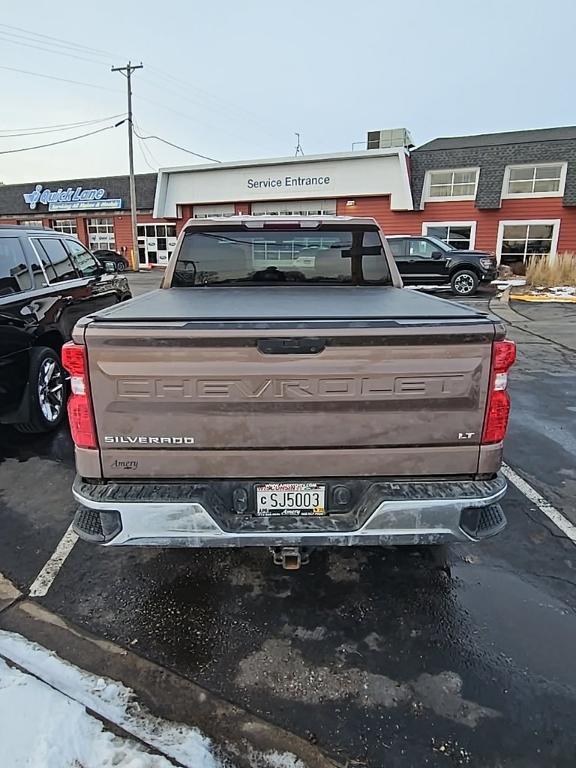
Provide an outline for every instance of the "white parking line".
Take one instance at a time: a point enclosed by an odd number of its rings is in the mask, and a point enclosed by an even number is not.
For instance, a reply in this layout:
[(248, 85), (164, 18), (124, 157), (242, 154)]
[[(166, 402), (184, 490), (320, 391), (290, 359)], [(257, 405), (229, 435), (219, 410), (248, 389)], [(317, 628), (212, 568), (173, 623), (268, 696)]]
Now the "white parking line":
[(35, 597), (40, 597), (46, 595), (62, 566), (78, 539), (78, 535), (73, 530), (71, 524), (58, 544), (54, 552), (42, 569), (32, 584), (29, 591), (29, 595)]
[(560, 529), (572, 542), (576, 544), (576, 526), (567, 519), (564, 515), (545, 499), (530, 485), (505, 463), (502, 467), (502, 471), (505, 477), (530, 501)]

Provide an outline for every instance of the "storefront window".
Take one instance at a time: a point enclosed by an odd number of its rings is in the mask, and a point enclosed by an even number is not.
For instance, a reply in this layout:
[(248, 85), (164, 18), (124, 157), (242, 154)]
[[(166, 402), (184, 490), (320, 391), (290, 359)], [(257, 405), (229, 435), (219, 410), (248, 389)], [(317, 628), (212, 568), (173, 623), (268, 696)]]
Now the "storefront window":
[(153, 265), (165, 266), (168, 262), (176, 243), (176, 226), (163, 224), (139, 224), (137, 226), (139, 263), (144, 266)]
[(468, 224), (455, 222), (456, 223), (443, 223), (439, 224), (433, 223), (427, 223), (423, 225), (423, 234), (430, 236), (435, 236), (454, 248), (462, 250), (470, 250), (474, 245), (474, 231), (475, 227), (472, 223)]
[(18, 223), (19, 226), (34, 228), (43, 227), (42, 219), (36, 219), (34, 220), (19, 220)]
[(501, 246), (500, 251), (501, 263), (509, 265), (515, 272), (523, 273), (528, 260), (532, 257), (552, 253), (555, 247), (554, 241), (557, 236), (557, 225), (553, 222), (527, 222), (523, 223), (501, 223)]
[(110, 250), (114, 251), (116, 248), (114, 230), (114, 222), (112, 218), (94, 218), (87, 221), (89, 248), (92, 250)]
[(77, 235), (77, 224), (75, 219), (57, 219), (52, 221), (52, 228), (57, 231), (66, 234)]

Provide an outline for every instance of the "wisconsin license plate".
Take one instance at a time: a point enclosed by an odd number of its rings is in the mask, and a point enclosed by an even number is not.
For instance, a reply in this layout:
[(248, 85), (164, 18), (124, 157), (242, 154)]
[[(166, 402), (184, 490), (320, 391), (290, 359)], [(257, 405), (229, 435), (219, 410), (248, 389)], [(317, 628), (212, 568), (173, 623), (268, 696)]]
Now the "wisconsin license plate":
[(325, 502), (326, 486), (312, 483), (271, 483), (257, 486), (257, 516), (305, 516), (326, 515)]

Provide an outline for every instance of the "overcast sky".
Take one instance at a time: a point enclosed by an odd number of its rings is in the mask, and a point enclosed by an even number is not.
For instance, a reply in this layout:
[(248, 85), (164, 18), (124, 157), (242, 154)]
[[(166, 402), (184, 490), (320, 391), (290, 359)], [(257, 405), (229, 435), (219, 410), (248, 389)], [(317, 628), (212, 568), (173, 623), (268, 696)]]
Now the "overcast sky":
[[(226, 160), (293, 155), (298, 130), (305, 154), (352, 150), (352, 143), (364, 141), (367, 130), (407, 126), (418, 145), (434, 137), (575, 124), (576, 120), (574, 95), (576, 4), (573, 0), (358, 0), (294, 0), (282, 4), (265, 0), (223, 0), (201, 3), (188, 0), (85, 3), (70, 0), (10, 2), (10, 12), (0, 16), (0, 151), (56, 141), (113, 124), (114, 119), (57, 132), (22, 136), (7, 136), (32, 128), (97, 120), (126, 112), (125, 79), (109, 70), (131, 59), (145, 66), (134, 75), (135, 119), (142, 135), (155, 134), (209, 157)], [(0, 155), (0, 180), (8, 184), (125, 173), (127, 169), (126, 125), (84, 139), (47, 149)], [(195, 157), (152, 140), (144, 142), (153, 168), (198, 162)], [(91, 84), (96, 87), (62, 82), (7, 70), (3, 66)], [(136, 142), (136, 171), (150, 171)], [(61, 39), (61, 44), (29, 32)]]

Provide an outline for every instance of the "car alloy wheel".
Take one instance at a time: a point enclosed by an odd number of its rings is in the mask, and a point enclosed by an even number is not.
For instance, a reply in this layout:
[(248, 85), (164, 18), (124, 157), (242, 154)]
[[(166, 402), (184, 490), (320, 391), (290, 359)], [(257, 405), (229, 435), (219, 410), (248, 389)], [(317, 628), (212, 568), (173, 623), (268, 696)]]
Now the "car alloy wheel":
[(470, 293), (474, 290), (475, 286), (475, 282), (473, 277), (469, 274), (461, 274), (456, 277), (454, 281), (454, 289), (457, 293), (462, 295), (466, 295)]
[(47, 359), (41, 364), (38, 380), (38, 401), (43, 415), (48, 423), (55, 423), (60, 417), (64, 403), (64, 384), (62, 370), (55, 360)]

